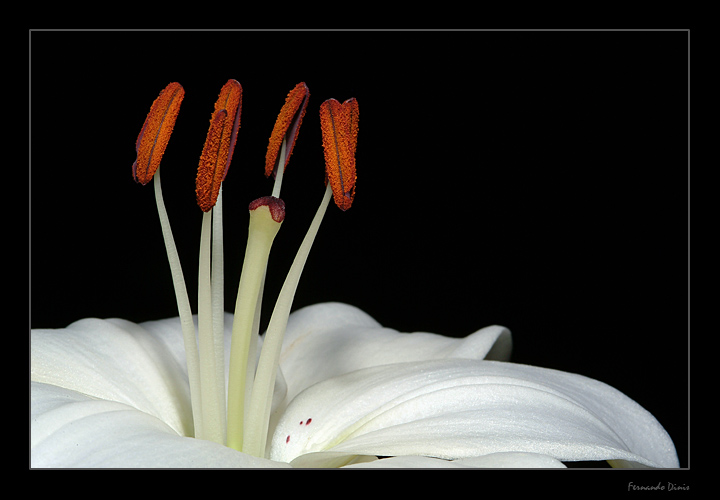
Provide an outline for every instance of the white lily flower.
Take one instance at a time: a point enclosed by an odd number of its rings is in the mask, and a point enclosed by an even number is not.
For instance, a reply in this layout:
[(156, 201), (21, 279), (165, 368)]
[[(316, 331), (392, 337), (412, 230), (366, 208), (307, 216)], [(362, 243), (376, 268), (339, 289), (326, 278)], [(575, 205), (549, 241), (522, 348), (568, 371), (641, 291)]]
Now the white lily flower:
[[(32, 332), (32, 412), (31, 439), (32, 467), (327, 467), (374, 459), (378, 456), (397, 457), (372, 464), (383, 467), (504, 467), (562, 467), (561, 461), (612, 460), (652, 467), (678, 467), (673, 442), (654, 417), (620, 392), (600, 382), (578, 375), (500, 361), (509, 355), (510, 334), (502, 327), (487, 327), (461, 340), (426, 333), (404, 334), (380, 326), (373, 319), (353, 306), (334, 303), (307, 307), (290, 315), (279, 366), (284, 378), (276, 384), (275, 421), (266, 460), (208, 441), (192, 438), (192, 411), (182, 334), (178, 318), (137, 324), (117, 319), (85, 319), (59, 330), (37, 330)], [(232, 316), (225, 315), (225, 344), (230, 345)]]
[(36, 467), (500, 467), (564, 467), (563, 461), (608, 461), (617, 466), (679, 467), (672, 440), (654, 417), (635, 402), (606, 384), (575, 374), (510, 363), (511, 339), (509, 331), (499, 326), (486, 327), (461, 340), (423, 332), (408, 334), (385, 328), (358, 308), (340, 303), (318, 304), (289, 314), (300, 276), (331, 197), (342, 211), (349, 209), (355, 196), (355, 154), (358, 125), (358, 102), (327, 100), (320, 109), (328, 182), (320, 205), (288, 273), (263, 338), (257, 334), (268, 254), (286, 213), (279, 189), (310, 95), (303, 82), (289, 94), (269, 143), (266, 173), (276, 176), (273, 194), (251, 202), (247, 247), (234, 315), (223, 311), (222, 183), (231, 161), (240, 120), (242, 87), (232, 79), (223, 88), (214, 110), (197, 177), (197, 199), (204, 213), (201, 236), (197, 317), (193, 317), (160, 186), (159, 164), (185, 92), (178, 83), (170, 84), (156, 100), (136, 143), (138, 155), (132, 174), (142, 184), (153, 181), (180, 317), (137, 324), (121, 319), (82, 319), (63, 329), (31, 331), (31, 466)]

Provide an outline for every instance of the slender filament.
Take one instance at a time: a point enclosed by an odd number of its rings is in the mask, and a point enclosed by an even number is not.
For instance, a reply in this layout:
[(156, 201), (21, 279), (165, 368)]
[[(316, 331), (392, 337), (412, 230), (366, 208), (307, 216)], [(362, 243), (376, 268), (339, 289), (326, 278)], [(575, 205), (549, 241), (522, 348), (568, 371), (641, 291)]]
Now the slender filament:
[(186, 362), (188, 371), (190, 386), (191, 403), (193, 415), (193, 436), (200, 437), (202, 426), (201, 399), (199, 357), (193, 318), (182, 269), (163, 199), (159, 167), (154, 174), (154, 188), (158, 213), (171, 272), (181, 325), (186, 355)]

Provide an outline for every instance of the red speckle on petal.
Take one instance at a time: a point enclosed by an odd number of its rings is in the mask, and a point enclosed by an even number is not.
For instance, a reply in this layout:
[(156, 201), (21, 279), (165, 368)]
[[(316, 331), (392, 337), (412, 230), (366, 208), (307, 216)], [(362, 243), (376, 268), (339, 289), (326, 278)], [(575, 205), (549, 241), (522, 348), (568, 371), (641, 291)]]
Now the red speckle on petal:
[(289, 443), (290, 439), (290, 435), (288, 435), (286, 439), (286, 443)]
[(312, 418), (310, 418), (306, 421), (306, 425), (308, 425), (312, 422)]

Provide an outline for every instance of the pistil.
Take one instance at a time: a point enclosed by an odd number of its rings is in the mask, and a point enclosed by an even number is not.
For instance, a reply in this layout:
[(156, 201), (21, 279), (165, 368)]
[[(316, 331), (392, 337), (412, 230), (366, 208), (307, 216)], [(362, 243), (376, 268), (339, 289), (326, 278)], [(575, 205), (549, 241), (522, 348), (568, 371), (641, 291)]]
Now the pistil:
[(249, 399), (255, 370), (255, 346), (257, 342), (259, 317), (267, 263), (274, 239), (285, 216), (285, 206), (279, 195), (284, 173), (302, 122), (309, 96), (308, 87), (301, 82), (289, 93), (276, 121), (269, 141), (265, 171), (266, 177), (275, 174), (275, 182), (271, 196), (260, 198), (250, 204), (250, 220), (246, 250), (236, 302), (233, 324), (228, 389), (227, 445), (240, 451), (244, 448), (244, 431), (247, 409), (245, 402)]
[(243, 450), (243, 431), (246, 411), (245, 404), (255, 369), (255, 346), (257, 342), (262, 293), (269, 254), (275, 237), (284, 219), (285, 207), (281, 199), (270, 196), (253, 201), (249, 206), (250, 218), (247, 243), (237, 297), (233, 323), (228, 390), (228, 413), (227, 446), (239, 450)]
[[(327, 184), (323, 198), (292, 264), (278, 297), (266, 332), (256, 373), (249, 405), (248, 420), (244, 432), (244, 442), (242, 451), (260, 457), (264, 457), (266, 446), (273, 393), (283, 339), (294, 297), (305, 264), (332, 195), (338, 207), (344, 210), (350, 209), (354, 196), (356, 175), (355, 170), (355, 155), (357, 139), (359, 112), (358, 104), (355, 99), (350, 99), (341, 105), (336, 100), (331, 99), (322, 104), (320, 110), (326, 162), (326, 175), (331, 180)], [(342, 182), (343, 174), (347, 182)]]
[(267, 329), (258, 364), (249, 405), (248, 420), (244, 430), (244, 434), (242, 451), (255, 456), (264, 457), (265, 451), (272, 399), (282, 343), (290, 311), (301, 274), (332, 194), (332, 188), (328, 185), (321, 203), (292, 264), (278, 297)]

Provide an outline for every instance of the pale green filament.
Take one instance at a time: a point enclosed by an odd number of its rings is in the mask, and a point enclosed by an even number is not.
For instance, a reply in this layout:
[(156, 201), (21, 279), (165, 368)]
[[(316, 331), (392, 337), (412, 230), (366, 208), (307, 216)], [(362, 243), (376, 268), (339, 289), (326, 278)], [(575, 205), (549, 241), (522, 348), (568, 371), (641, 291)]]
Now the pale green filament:
[(189, 377), (191, 401), (193, 416), (194, 436), (198, 437), (201, 432), (202, 425), (199, 357), (192, 314), (181, 265), (163, 199), (160, 178), (160, 167), (154, 173), (154, 189), (160, 222), (174, 286), (186, 354), (186, 361)]
[(222, 322), (223, 307), (222, 299), (217, 296), (222, 294), (222, 278), (217, 276), (222, 274), (222, 214), (220, 206), (221, 198), (219, 194), (216, 204), (210, 211), (203, 213), (199, 264), (198, 289), (198, 316), (200, 367), (200, 378), (202, 394), (202, 406), (203, 424), (201, 438), (223, 444), (225, 443), (226, 413), (225, 404), (224, 361), (224, 342)]
[(250, 216), (247, 245), (240, 280), (233, 323), (228, 391), (227, 446), (241, 451), (243, 444), (243, 427), (245, 416), (246, 382), (249, 373), (254, 372), (255, 348), (259, 319), (260, 301), (270, 250), (281, 223), (274, 221), (268, 205), (262, 205), (251, 211)]
[(244, 434), (242, 451), (255, 456), (263, 457), (265, 452), (273, 392), (283, 338), (292, 304), (302, 271), (332, 195), (332, 191), (328, 182), (322, 202), (298, 251), (280, 292), (268, 326), (256, 372), (249, 407), (248, 418), (244, 428)]
[(212, 264), (211, 275), (212, 297), (213, 331), (216, 385), (220, 394), (221, 414), (220, 426), (224, 437), (226, 426), (225, 372), (224, 339), (224, 266), (223, 249), (222, 186), (221, 184), (215, 206), (212, 210), (213, 215), (212, 244)]
[(272, 193), (272, 196), (278, 198), (280, 197), (280, 192), (285, 168), (286, 146), (286, 137), (284, 137), (281, 145), (281, 149), (279, 157), (278, 164), (275, 181)]

